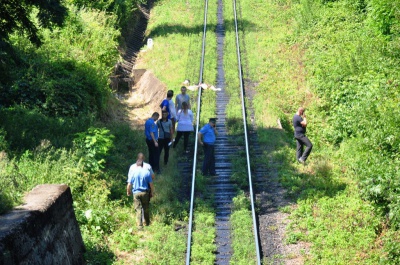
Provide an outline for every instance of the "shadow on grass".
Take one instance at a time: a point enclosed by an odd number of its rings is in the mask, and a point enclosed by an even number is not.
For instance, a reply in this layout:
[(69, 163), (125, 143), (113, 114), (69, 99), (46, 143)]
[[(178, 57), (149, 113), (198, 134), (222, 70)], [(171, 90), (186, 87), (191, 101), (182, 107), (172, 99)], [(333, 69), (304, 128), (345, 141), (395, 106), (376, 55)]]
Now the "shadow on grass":
[(337, 193), (342, 191), (346, 188), (346, 184), (340, 181), (334, 174), (332, 166), (326, 158), (319, 156), (315, 151), (311, 154), (307, 165), (296, 164), (295, 155), (296, 144), (292, 134), (280, 129), (272, 128), (260, 128), (257, 130), (258, 138), (258, 143), (263, 149), (263, 154), (261, 158), (266, 166), (270, 175), (266, 178), (276, 176), (276, 180), (280, 182), (286, 191), (286, 196), (294, 201), (298, 200), (313, 199), (324, 197), (334, 197)]
[[(171, 34), (178, 34), (186, 35), (197, 34), (202, 33), (204, 29), (203, 25), (198, 25), (194, 27), (189, 27), (183, 26), (179, 24), (169, 23), (165, 23), (153, 28), (149, 37), (163, 36), (167, 36)], [(247, 29), (251, 29), (255, 28), (255, 24), (247, 20), (241, 20), (240, 22), (241, 26)], [(226, 31), (234, 31), (235, 29), (234, 27), (229, 25), (234, 25), (234, 21), (232, 20), (227, 20), (223, 22), (226, 26)], [(207, 28), (210, 29), (214, 30), (217, 26), (216, 24), (207, 24)]]
[(113, 252), (107, 247), (106, 247), (99, 249), (98, 247), (94, 246), (86, 246), (86, 251), (84, 255), (85, 259), (87, 265), (96, 264), (112, 264), (116, 257), (115, 256)]

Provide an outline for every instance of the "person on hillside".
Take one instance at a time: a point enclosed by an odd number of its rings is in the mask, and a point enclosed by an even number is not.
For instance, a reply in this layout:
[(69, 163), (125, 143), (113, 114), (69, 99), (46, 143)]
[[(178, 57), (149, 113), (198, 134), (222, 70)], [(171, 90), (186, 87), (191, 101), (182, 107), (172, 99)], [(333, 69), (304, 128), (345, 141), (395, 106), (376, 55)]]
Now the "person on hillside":
[(173, 143), (173, 148), (175, 148), (179, 141), (183, 134), (184, 138), (184, 149), (186, 153), (189, 153), (188, 147), (189, 137), (190, 133), (194, 130), (193, 123), (193, 114), (191, 110), (189, 109), (189, 105), (186, 101), (182, 101), (182, 109), (179, 110), (177, 116), (177, 123), (178, 121), (177, 129), (177, 133), (174, 144)]
[(205, 176), (209, 175), (213, 176), (216, 175), (215, 166), (215, 161), (214, 146), (216, 139), (217, 132), (216, 127), (216, 118), (210, 118), (209, 123), (202, 127), (198, 133), (198, 140), (199, 144), (203, 146), (204, 154), (204, 158), (202, 168), (202, 174)]
[(168, 119), (168, 112), (166, 111), (162, 111), (162, 117), (161, 119), (157, 121), (157, 126), (159, 130), (159, 150), (160, 156), (163, 149), (164, 149), (164, 165), (167, 165), (169, 157), (169, 148), (171, 141), (173, 133), (173, 127), (172, 123), (170, 119)]
[[(153, 180), (155, 179), (155, 175), (153, 170), (150, 164), (149, 164), (143, 161), (145, 161), (145, 157), (143, 153), (138, 153), (137, 158), (137, 160), (142, 160), (143, 162), (143, 168), (148, 170), (149, 171), (151, 176)], [(136, 163), (135, 163), (131, 165), (129, 169), (128, 176), (132, 174), (130, 173), (138, 167)]]
[(187, 93), (186, 94), (187, 90), (186, 86), (182, 86), (181, 89), (181, 94), (179, 94), (176, 96), (175, 103), (177, 105), (175, 105), (177, 113), (179, 113), (179, 109), (180, 111), (182, 108), (182, 104), (183, 102), (187, 102), (188, 106), (188, 109), (191, 109), (190, 98), (190, 97)]
[(146, 226), (150, 225), (150, 216), (149, 212), (150, 204), (150, 198), (154, 196), (154, 188), (153, 181), (150, 174), (149, 170), (144, 168), (143, 160), (136, 160), (136, 168), (128, 173), (127, 187), (126, 188), (127, 196), (133, 195), (134, 206), (136, 214), (136, 223), (139, 229), (143, 229), (142, 210), (143, 212), (145, 223)]
[[(167, 98), (165, 98), (162, 102), (160, 106), (162, 111), (167, 111), (168, 113), (168, 119), (171, 120), (173, 127), (173, 132), (172, 137), (174, 134), (175, 130), (176, 116), (176, 112), (175, 105), (172, 99), (174, 94), (175, 93), (171, 90), (168, 90), (167, 94)], [(173, 139), (173, 138), (174, 137), (170, 138)]]
[[(296, 155), (297, 161), (303, 164), (306, 162), (306, 161), (311, 152), (313, 146), (311, 142), (306, 135), (307, 119), (306, 120), (305, 109), (301, 106), (293, 117), (294, 135), (297, 144)], [(306, 148), (304, 151), (304, 146), (306, 146)]]
[(159, 154), (158, 133), (158, 128), (156, 124), (156, 120), (157, 121), (159, 117), (159, 113), (155, 112), (154, 112), (152, 116), (146, 121), (145, 125), (145, 129), (146, 143), (148, 147), (149, 157), (149, 162), (151, 166), (155, 172), (159, 172)]

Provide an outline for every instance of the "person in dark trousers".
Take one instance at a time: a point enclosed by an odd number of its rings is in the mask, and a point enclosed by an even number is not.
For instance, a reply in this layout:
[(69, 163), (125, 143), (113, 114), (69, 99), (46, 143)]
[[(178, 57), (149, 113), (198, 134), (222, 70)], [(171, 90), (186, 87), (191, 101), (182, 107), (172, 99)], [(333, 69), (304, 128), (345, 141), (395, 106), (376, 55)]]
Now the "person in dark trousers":
[(163, 149), (164, 149), (164, 165), (167, 165), (169, 157), (169, 148), (171, 144), (169, 143), (172, 143), (171, 138), (173, 134), (173, 128), (172, 122), (168, 117), (168, 112), (166, 111), (162, 111), (162, 117), (161, 119), (157, 121), (157, 126), (159, 129), (159, 150), (160, 156)]
[(168, 90), (167, 93), (167, 98), (165, 98), (162, 102), (160, 106), (162, 111), (167, 111), (168, 113), (168, 119), (171, 120), (173, 126), (173, 130), (172, 139), (174, 139), (173, 134), (174, 136), (175, 130), (176, 116), (176, 112), (175, 105), (172, 98), (173, 98), (174, 92), (173, 90)]
[(204, 158), (202, 168), (202, 173), (204, 176), (211, 175), (216, 175), (215, 166), (215, 161), (214, 146), (216, 139), (217, 132), (216, 127), (216, 118), (210, 118), (209, 123), (202, 127), (198, 133), (198, 140), (199, 144), (203, 146), (204, 154)]
[(173, 143), (173, 148), (175, 148), (179, 141), (183, 134), (184, 138), (184, 149), (186, 153), (189, 153), (188, 146), (190, 133), (194, 130), (193, 123), (193, 114), (191, 110), (189, 108), (188, 103), (184, 101), (182, 104), (182, 109), (179, 110), (177, 116), (178, 125), (177, 126), (177, 133), (174, 144)]
[(159, 172), (160, 171), (159, 164), (159, 154), (158, 133), (158, 128), (156, 124), (156, 120), (157, 121), (159, 117), (159, 113), (155, 112), (154, 112), (152, 116), (145, 123), (145, 129), (146, 143), (148, 147), (149, 157), (149, 163), (155, 172)]
[[(307, 119), (306, 121), (305, 109), (301, 106), (296, 113), (293, 118), (294, 134), (297, 144), (296, 155), (297, 161), (303, 164), (306, 162), (306, 161), (311, 152), (313, 146), (311, 142), (306, 135)], [(304, 146), (306, 146), (305, 150), (304, 151)]]
[(127, 196), (133, 195), (134, 206), (136, 214), (136, 222), (139, 229), (143, 229), (142, 214), (142, 210), (144, 216), (145, 224), (146, 226), (150, 225), (150, 213), (149, 215), (150, 198), (154, 196), (154, 187), (150, 171), (143, 167), (143, 160), (136, 160), (136, 168), (128, 173), (127, 187), (126, 188)]

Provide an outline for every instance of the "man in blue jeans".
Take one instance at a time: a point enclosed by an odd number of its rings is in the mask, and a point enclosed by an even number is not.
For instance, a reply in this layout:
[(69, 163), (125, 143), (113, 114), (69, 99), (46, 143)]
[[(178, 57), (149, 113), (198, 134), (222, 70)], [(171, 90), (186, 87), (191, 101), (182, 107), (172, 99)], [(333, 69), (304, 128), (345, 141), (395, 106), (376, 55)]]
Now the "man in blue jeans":
[(217, 133), (216, 126), (216, 118), (210, 118), (209, 123), (202, 127), (200, 130), (198, 134), (198, 138), (199, 144), (203, 146), (204, 154), (204, 158), (202, 168), (202, 173), (204, 176), (209, 175), (216, 175), (215, 167), (215, 163), (214, 146), (216, 138)]
[[(305, 109), (301, 106), (296, 113), (293, 118), (294, 134), (297, 144), (296, 155), (297, 160), (301, 163), (304, 164), (306, 161), (308, 157), (311, 152), (313, 146), (312, 144), (305, 134), (306, 134), (307, 120), (306, 121)], [(303, 151), (305, 145), (307, 147), (306, 148), (304, 152)]]

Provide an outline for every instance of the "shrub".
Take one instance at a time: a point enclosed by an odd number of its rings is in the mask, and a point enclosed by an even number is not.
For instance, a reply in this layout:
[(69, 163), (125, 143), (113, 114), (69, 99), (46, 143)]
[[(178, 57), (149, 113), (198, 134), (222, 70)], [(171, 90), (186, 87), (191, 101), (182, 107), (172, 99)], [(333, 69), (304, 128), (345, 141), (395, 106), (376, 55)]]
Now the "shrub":
[(115, 137), (109, 133), (110, 131), (104, 128), (97, 128), (91, 127), (85, 132), (77, 134), (74, 140), (74, 145), (77, 152), (77, 157), (82, 161), (84, 166), (87, 171), (92, 173), (97, 172), (104, 168), (105, 159), (109, 151), (113, 146), (113, 140)]

